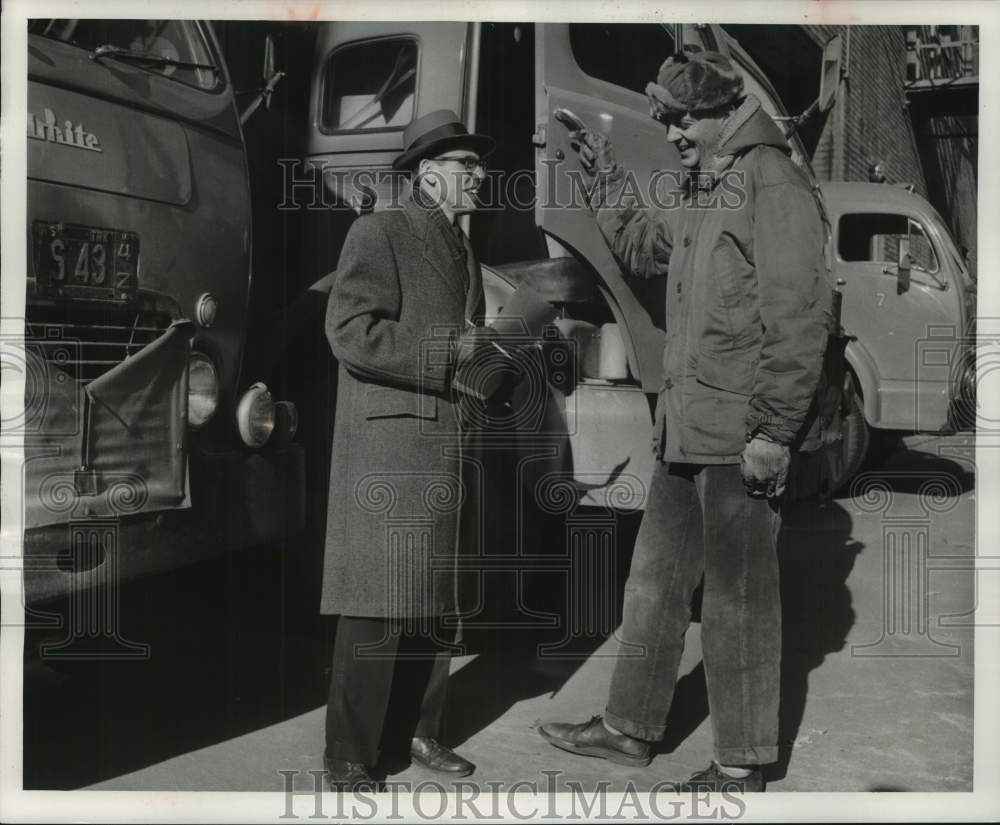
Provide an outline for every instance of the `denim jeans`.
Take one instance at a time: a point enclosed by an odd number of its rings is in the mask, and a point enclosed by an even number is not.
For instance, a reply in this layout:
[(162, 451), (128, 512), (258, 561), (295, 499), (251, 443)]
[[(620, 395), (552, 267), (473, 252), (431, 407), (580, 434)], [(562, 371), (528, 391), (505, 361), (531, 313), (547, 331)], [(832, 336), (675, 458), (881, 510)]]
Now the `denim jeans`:
[(701, 630), (704, 666), (717, 760), (725, 765), (764, 764), (776, 761), (781, 647), (781, 616), (776, 541), (780, 523), (779, 504), (773, 500), (751, 498), (744, 490), (738, 465), (698, 465), (656, 463), (645, 512), (637, 538), (625, 593), (619, 655), (611, 681), (606, 717), (609, 723), (626, 734), (648, 740), (662, 739), (674, 691), (686, 631), (690, 623), (692, 595), (704, 576)]

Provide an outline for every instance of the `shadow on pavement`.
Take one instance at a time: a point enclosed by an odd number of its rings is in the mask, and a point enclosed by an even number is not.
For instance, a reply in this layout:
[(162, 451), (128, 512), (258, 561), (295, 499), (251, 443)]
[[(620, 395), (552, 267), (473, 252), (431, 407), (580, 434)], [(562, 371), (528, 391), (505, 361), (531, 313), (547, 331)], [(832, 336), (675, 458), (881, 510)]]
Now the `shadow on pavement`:
[[(890, 491), (908, 494), (935, 494), (935, 487), (948, 495), (961, 495), (975, 488), (975, 475), (973, 471), (948, 457), (920, 450), (907, 449), (906, 444), (901, 444), (879, 467), (866, 469), (857, 476), (837, 498), (848, 498), (862, 492), (865, 486), (873, 482), (882, 482)], [(969, 459), (974, 458), (974, 451), (969, 450)]]
[[(127, 640), (149, 644), (149, 657), (143, 660), (35, 661), (24, 670), (24, 789), (69, 789), (85, 787), (256, 730), (310, 710), (325, 701), (330, 659), (323, 619), (297, 602), (283, 600), (283, 587), (275, 587), (287, 573), (287, 555), (272, 548), (201, 564), (122, 589), (120, 610), (122, 634)], [(95, 645), (73, 644), (75, 653), (95, 652)], [(41, 640), (38, 633), (28, 631), (25, 648)], [(45, 605), (46, 611), (65, 610), (66, 604)]]
[(782, 656), (781, 699), (779, 713), (779, 759), (768, 770), (768, 781), (780, 780), (786, 775), (807, 703), (809, 673), (821, 666), (827, 654), (841, 650), (855, 621), (851, 592), (846, 583), (858, 555), (865, 546), (852, 539), (852, 520), (850, 514), (837, 503), (797, 502), (786, 511), (785, 526), (779, 545), (782, 610)]
[[(479, 655), (450, 678), (449, 686), (449, 714), (445, 739), (449, 745), (459, 745), (500, 718), (517, 702), (544, 694), (555, 695), (611, 635), (620, 623), (623, 595), (640, 514), (614, 514), (599, 528), (614, 537), (607, 547), (612, 556), (608, 566), (594, 564), (590, 572), (598, 575), (586, 577), (577, 567), (535, 573), (517, 596), (513, 587), (498, 577), (488, 582), (487, 602), (491, 621), (523, 621), (525, 615), (537, 617), (536, 627), (478, 627), (464, 633), (467, 650)], [(533, 536), (534, 560), (551, 559), (557, 569), (571, 556), (552, 552), (568, 543), (566, 524), (561, 519), (543, 518), (527, 530)], [(557, 626), (545, 627), (544, 615), (558, 618)], [(604, 599), (594, 599), (594, 588), (603, 588)], [(589, 610), (599, 600), (600, 604), (594, 613)]]

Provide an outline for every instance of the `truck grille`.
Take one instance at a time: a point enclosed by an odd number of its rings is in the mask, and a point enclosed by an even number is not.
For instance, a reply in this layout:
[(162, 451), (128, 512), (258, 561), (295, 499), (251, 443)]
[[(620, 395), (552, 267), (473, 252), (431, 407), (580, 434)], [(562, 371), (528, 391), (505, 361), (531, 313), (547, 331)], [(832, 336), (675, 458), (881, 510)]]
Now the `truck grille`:
[(112, 307), (105, 305), (86, 307), (77, 304), (69, 306), (29, 305), (25, 333), (25, 344), (48, 363), (57, 367), (78, 381), (88, 383), (106, 372), (162, 335), (172, 322), (169, 314), (128, 307)]

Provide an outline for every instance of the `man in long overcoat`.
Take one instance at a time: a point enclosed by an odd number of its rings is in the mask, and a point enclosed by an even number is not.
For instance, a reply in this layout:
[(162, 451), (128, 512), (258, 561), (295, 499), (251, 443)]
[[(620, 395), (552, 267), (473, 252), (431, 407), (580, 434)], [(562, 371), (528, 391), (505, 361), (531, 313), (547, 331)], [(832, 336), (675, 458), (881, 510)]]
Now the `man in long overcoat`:
[(450, 630), (443, 619), (456, 614), (457, 561), (465, 500), (471, 495), (461, 470), (461, 427), (452, 382), (484, 309), (481, 271), (456, 217), (473, 209), (484, 174), (482, 159), (494, 146), (491, 138), (469, 133), (453, 112), (439, 109), (412, 122), (404, 132), (405, 150), (393, 167), (412, 172), (412, 194), (402, 203), (357, 219), (346, 237), (329, 297), (326, 331), (339, 371), (321, 607), (322, 613), (338, 615), (327, 716), (325, 764), (330, 785), (347, 789), (373, 785), (372, 770), (393, 736), (409, 742), (411, 757), (427, 767), (456, 777), (470, 774), (475, 766), (438, 742), (448, 676)]

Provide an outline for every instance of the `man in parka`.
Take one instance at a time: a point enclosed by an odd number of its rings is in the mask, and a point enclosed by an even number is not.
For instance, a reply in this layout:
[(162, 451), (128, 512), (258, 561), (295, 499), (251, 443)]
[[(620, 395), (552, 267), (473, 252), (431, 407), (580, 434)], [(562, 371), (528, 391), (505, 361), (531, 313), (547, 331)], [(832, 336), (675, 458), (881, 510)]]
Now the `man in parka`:
[(830, 293), (825, 276), (822, 218), (806, 175), (790, 161), (787, 140), (754, 96), (744, 93), (742, 76), (726, 57), (712, 51), (668, 58), (647, 90), (653, 117), (662, 122), (687, 174), (677, 209), (620, 203), (624, 176), (607, 139), (586, 129), (575, 134), (583, 167), (596, 175), (593, 203), (599, 227), (622, 267), (639, 278), (667, 277), (664, 379), (656, 410), (653, 440), (657, 458), (628, 578), (620, 634), (624, 654), (616, 662), (605, 713), (581, 724), (550, 723), (539, 726), (542, 736), (561, 749), (637, 767), (651, 762), (651, 743), (663, 738), (696, 587), (704, 579), (701, 636), (716, 759), (681, 787), (705, 790), (763, 790), (762, 766), (777, 760), (781, 622), (776, 540), (790, 457), (808, 426), (828, 332)]

